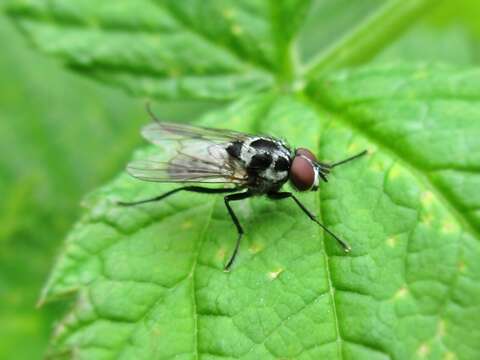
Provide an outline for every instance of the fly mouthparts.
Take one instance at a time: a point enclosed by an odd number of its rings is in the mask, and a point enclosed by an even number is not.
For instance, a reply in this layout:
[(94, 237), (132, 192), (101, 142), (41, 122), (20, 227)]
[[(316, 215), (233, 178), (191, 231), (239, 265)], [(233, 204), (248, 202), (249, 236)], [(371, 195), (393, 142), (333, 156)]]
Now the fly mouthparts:
[(318, 176), (325, 182), (329, 182), (328, 181), (327, 175), (328, 176), (330, 172), (329, 168), (325, 167), (321, 164), (318, 164), (317, 169)]

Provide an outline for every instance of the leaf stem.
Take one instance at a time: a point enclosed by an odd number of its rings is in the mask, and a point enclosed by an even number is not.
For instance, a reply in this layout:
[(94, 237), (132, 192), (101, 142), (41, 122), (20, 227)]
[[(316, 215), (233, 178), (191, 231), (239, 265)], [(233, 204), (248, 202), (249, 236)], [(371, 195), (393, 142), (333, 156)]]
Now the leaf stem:
[(312, 62), (305, 67), (304, 72), (307, 78), (312, 78), (326, 71), (359, 64), (367, 61), (374, 57), (378, 52), (400, 35), (429, 10), (444, 0), (389, 0), (375, 12), (361, 23), (352, 31), (317, 56)]

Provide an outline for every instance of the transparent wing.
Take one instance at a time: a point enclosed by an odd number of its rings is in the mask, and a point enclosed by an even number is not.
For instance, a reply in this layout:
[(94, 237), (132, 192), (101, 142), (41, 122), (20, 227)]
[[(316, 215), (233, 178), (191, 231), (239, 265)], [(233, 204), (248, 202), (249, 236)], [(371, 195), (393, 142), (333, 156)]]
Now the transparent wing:
[(132, 176), (146, 181), (167, 182), (196, 182), (245, 184), (246, 178), (245, 170), (241, 163), (230, 157), (226, 149), (233, 141), (245, 139), (250, 135), (237, 132), (171, 123), (157, 122), (148, 125), (143, 129), (142, 133), (145, 138), (162, 149), (159, 153), (146, 159), (134, 161), (127, 166), (127, 170)]
[(211, 142), (224, 143), (236, 140), (243, 140), (252, 136), (253, 135), (229, 130), (195, 126), (184, 124), (161, 122), (155, 122), (150, 124), (149, 124), (142, 129), (142, 135), (148, 140), (154, 144), (158, 145), (162, 145), (164, 142), (173, 140), (190, 141), (202, 139)]

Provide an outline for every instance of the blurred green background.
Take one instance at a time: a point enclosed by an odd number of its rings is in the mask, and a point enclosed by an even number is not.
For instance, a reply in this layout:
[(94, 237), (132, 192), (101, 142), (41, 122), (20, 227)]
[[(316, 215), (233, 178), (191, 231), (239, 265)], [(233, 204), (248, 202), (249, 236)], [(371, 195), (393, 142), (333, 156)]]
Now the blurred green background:
[[(0, 359), (33, 359), (42, 357), (55, 321), (63, 315), (62, 303), (48, 304), (39, 309), (35, 308), (36, 301), (64, 237), (82, 211), (80, 203), (83, 196), (122, 171), (134, 148), (142, 142), (138, 129), (149, 120), (144, 109), (146, 99), (132, 99), (121, 91), (112, 89), (68, 71), (58, 62), (34, 51), (6, 16), (0, 14), (0, 42), (2, 46), (0, 60), (0, 341)], [(171, 104), (155, 104), (155, 109), (168, 119), (186, 120), (209, 108), (208, 104)]]
[(49, 268), (66, 232), (81, 210), (78, 205), (83, 194), (99, 185), (121, 169), (131, 150), (139, 141), (137, 129), (144, 118), (141, 103), (130, 99), (123, 94), (92, 83), (66, 71), (57, 63), (29, 49), (25, 40), (14, 28), (4, 15), (0, 20), (0, 41), (2, 48), (0, 59), (0, 220), (0, 288), (2, 303), (0, 309), (0, 357), (20, 359), (39, 358), (43, 351), (55, 318), (60, 316), (60, 304), (48, 305), (41, 309), (34, 308), (40, 290), (48, 274)]
[[(132, 99), (122, 92), (109, 88), (68, 71), (57, 61), (33, 50), (7, 17), (0, 14), (0, 158), (0, 359), (40, 359), (46, 347), (55, 319), (61, 318), (65, 303), (48, 304), (39, 310), (35, 308), (39, 293), (64, 237), (81, 212), (80, 201), (85, 194), (107, 181), (122, 170), (133, 150), (141, 141), (138, 128), (149, 120), (144, 111), (145, 99)], [(463, 66), (478, 64), (480, 57), (480, 22), (480, 3), (473, 1), (446, 2), (378, 55), (373, 61), (441, 61)], [(353, 26), (356, 21), (368, 13), (368, 8), (345, 1), (340, 1), (319, 9), (324, 13), (328, 8), (332, 16), (323, 16), (344, 30)], [(155, 109), (167, 118), (178, 120), (193, 119), (213, 105), (205, 104), (156, 104)], [(304, 49), (327, 45), (335, 38), (317, 39), (303, 36)], [(308, 23), (313, 33), (326, 24)]]

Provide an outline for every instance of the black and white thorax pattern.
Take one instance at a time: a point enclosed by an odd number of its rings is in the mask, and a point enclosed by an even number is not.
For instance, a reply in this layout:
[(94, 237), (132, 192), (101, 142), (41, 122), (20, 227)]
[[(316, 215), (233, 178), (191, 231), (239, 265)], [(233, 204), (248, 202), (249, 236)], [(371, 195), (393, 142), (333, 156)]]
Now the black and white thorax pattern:
[(287, 144), (280, 140), (267, 137), (251, 137), (243, 140), (237, 140), (228, 145), (226, 149), (229, 155), (236, 160), (241, 162), (242, 166), (246, 169), (247, 177), (247, 186), (252, 193), (257, 194), (263, 194), (278, 191), (281, 187), (289, 178), (289, 171), (291, 164), (291, 151)]

